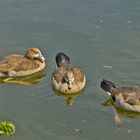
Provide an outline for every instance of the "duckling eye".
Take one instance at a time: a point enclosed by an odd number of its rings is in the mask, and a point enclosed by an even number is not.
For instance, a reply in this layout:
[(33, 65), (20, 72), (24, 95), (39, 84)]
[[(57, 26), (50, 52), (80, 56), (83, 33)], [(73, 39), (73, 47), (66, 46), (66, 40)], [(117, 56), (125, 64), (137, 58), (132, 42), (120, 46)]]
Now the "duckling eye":
[(35, 54), (39, 53), (35, 51), (34, 51)]

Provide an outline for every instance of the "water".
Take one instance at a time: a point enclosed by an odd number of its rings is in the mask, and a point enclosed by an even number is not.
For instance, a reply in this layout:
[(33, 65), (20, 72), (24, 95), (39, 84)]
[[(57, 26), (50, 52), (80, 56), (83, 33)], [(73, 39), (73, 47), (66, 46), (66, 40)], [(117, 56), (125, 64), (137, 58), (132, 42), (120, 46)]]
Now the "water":
[[(140, 77), (139, 73), (140, 69), (139, 61), (140, 57), (139, 53), (140, 49), (140, 21), (139, 17), (140, 9), (140, 1), (138, 0), (133, 1), (129, 0), (76, 0), (24, 0), (20, 1), (14, 0), (0, 0), (0, 57), (13, 53), (24, 53), (27, 48), (35, 46), (40, 48), (46, 58), (47, 67), (45, 71), (46, 75), (44, 79), (38, 83), (33, 85), (18, 85), (0, 84), (0, 120), (11, 120), (16, 126), (16, 133), (12, 138), (2, 137), (0, 138), (4, 140), (60, 140), (100, 140), (125, 139), (129, 140), (134, 139), (138, 139), (139, 135), (139, 118), (130, 118), (123, 113), (119, 113), (122, 119), (122, 124), (118, 126), (115, 125), (114, 120), (114, 114), (111, 107), (103, 107), (101, 104), (109, 98), (107, 94), (100, 89), (100, 81), (104, 78), (108, 79), (121, 85), (140, 85), (139, 81)], [(55, 67), (54, 56), (60, 51), (65, 51), (71, 58), (72, 62), (80, 67), (85, 71), (87, 78), (87, 83), (84, 92), (76, 97), (72, 106), (68, 106), (62, 96), (57, 96), (51, 88), (51, 75)]]

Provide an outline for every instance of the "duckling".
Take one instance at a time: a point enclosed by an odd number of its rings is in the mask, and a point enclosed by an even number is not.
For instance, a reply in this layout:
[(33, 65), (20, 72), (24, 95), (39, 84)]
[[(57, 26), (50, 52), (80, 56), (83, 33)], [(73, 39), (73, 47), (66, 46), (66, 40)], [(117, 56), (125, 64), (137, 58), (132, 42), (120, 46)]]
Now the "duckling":
[(12, 54), (12, 55), (5, 56), (5, 57), (0, 59), (0, 77), (6, 77), (21, 76), (25, 76), (30, 75), (44, 69), (45, 67), (45, 59), (41, 53), (41, 51), (37, 48), (30, 48), (26, 51), (25, 55)]
[(55, 90), (65, 94), (73, 94), (79, 92), (83, 89), (84, 89), (86, 81), (86, 78), (84, 72), (79, 68), (74, 66), (70, 61), (70, 59), (65, 53), (61, 52), (57, 54), (55, 58), (56, 62), (56, 68), (53, 73), (52, 76), (52, 86)]
[(128, 111), (139, 112), (140, 112), (140, 87), (125, 87), (119, 86), (107, 80), (103, 79), (101, 82), (101, 88), (107, 92), (112, 98), (114, 102), (122, 108)]

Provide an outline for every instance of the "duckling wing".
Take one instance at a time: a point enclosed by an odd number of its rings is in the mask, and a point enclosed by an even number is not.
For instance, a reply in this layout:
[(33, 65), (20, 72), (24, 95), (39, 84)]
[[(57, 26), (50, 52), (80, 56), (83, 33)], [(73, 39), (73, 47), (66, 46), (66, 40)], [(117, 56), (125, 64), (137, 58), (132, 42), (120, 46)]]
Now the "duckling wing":
[(58, 68), (56, 69), (55, 69), (54, 73), (52, 75), (53, 78), (58, 82), (62, 81), (64, 74), (65, 76), (66, 70), (65, 72), (63, 68)]
[(129, 104), (132, 105), (139, 105), (140, 103), (140, 93), (132, 92), (130, 93), (123, 93), (122, 96), (124, 97), (124, 101)]
[(23, 56), (21, 55), (10, 55), (8, 56), (7, 56), (0, 60), (0, 72), (10, 71), (9, 70), (15, 71), (19, 72), (17, 71), (22, 71), (33, 70), (39, 67), (40, 66), (33, 61), (29, 60)]
[(38, 63), (35, 62), (37, 61), (32, 61), (28, 59), (25, 58), (22, 60), (21, 61), (17, 67), (15, 67), (15, 71), (25, 71), (32, 70), (32, 71), (40, 67), (40, 64)]
[(84, 76), (85, 78), (84, 72), (80, 69), (76, 67), (75, 66), (72, 70), (74, 74), (75, 80), (77, 82), (83, 82), (84, 80)]
[(23, 60), (23, 56), (21, 55), (10, 55), (5, 57), (1, 59), (0, 60), (0, 72), (10, 70), (8, 69), (12, 70), (16, 68), (19, 64), (20, 63), (21, 63), (22, 58)]

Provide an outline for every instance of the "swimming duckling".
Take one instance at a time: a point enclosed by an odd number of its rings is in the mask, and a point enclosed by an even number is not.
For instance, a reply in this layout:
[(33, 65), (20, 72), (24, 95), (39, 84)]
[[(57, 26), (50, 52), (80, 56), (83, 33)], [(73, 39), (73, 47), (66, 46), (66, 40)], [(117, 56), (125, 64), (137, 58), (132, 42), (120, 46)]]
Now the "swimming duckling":
[(115, 84), (111, 82), (104, 79), (103, 79), (101, 83), (101, 88), (107, 92), (108, 92), (108, 93), (112, 98), (114, 102), (120, 106), (120, 107), (129, 111), (140, 112), (140, 87), (122, 87)]
[(72, 94), (76, 93), (80, 91), (85, 87), (86, 79), (84, 72), (79, 68), (74, 66), (70, 61), (70, 59), (65, 53), (61, 52), (57, 54), (55, 59), (56, 61), (56, 68), (52, 75), (52, 85), (54, 89), (62, 93), (68, 94)]
[[(22, 83), (23, 85), (23, 82), (16, 81), (12, 81), (12, 77), (16, 77), (27, 76), (38, 72), (44, 69), (45, 67), (45, 59), (41, 53), (41, 51), (37, 48), (30, 48), (26, 51), (25, 55), (12, 54), (12, 55), (5, 56), (5, 57), (0, 59), (0, 77), (5, 79), (2, 81), (5, 83)], [(5, 77), (7, 78), (4, 78)]]

